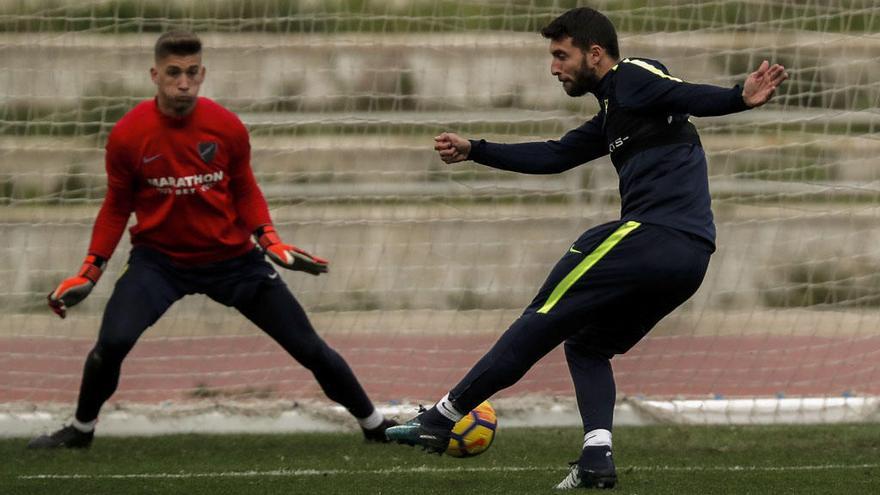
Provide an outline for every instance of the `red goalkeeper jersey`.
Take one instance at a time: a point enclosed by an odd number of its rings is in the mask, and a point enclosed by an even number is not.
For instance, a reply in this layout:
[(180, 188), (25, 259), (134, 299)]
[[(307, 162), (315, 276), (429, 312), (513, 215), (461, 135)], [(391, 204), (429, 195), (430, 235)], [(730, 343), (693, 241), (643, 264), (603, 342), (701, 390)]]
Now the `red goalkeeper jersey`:
[(250, 145), (247, 131), (237, 116), (210, 99), (199, 97), (193, 111), (185, 117), (173, 118), (160, 113), (155, 99), (140, 103), (117, 122), (109, 137), (106, 149), (107, 193), (94, 225), (89, 253), (107, 258), (111, 256), (121, 237), (133, 210), (137, 222), (130, 230), (132, 244), (147, 246), (162, 252), (183, 265), (196, 265), (224, 260), (243, 254), (254, 247), (250, 234), (258, 227), (271, 222), (266, 202), (254, 179), (250, 164)]

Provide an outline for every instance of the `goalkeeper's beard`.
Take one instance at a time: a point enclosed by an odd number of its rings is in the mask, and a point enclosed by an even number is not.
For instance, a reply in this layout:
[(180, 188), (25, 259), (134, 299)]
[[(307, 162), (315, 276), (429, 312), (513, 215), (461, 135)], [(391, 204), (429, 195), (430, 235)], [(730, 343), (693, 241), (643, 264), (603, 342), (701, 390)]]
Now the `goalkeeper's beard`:
[(597, 73), (595, 69), (588, 66), (586, 60), (583, 60), (581, 66), (569, 84), (564, 84), (564, 89), (569, 96), (574, 97), (582, 96), (596, 89), (600, 81)]

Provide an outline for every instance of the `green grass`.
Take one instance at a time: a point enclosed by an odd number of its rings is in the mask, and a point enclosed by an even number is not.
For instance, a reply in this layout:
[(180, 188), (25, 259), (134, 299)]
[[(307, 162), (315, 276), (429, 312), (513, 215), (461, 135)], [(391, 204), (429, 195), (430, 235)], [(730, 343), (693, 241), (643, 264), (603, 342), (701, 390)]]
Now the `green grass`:
[[(405, 494), (422, 493), (553, 493), (551, 487), (566, 475), (566, 462), (576, 457), (581, 434), (578, 429), (502, 429), (493, 447), (484, 455), (468, 460), (431, 456), (405, 446), (365, 444), (358, 434), (225, 435), (186, 435), (140, 438), (98, 438), (90, 451), (31, 452), (24, 449), (25, 439), (0, 440), (0, 485), (4, 494), (59, 493), (184, 493), (188, 495), (262, 493), (354, 494), (359, 493)], [(618, 428), (615, 433), (616, 458), (621, 482), (615, 493), (685, 494), (880, 493), (880, 425), (845, 425), (839, 426), (751, 427), (673, 427), (667, 426)], [(82, 475), (76, 479), (26, 478), (45, 474)]]

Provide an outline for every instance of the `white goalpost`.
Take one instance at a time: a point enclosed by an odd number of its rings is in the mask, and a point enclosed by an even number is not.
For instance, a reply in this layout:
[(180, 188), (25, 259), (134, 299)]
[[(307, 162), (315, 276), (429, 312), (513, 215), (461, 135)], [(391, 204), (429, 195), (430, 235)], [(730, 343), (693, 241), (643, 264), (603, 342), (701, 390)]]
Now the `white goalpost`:
[[(281, 273), (323, 337), (345, 356), (372, 397), (388, 411), (407, 414), (409, 404), (436, 400), (454, 384), (528, 304), (554, 263), (584, 229), (619, 217), (618, 179), (607, 157), (559, 175), (527, 177), (467, 163), (447, 167), (434, 155), (432, 137), (444, 130), (501, 142), (555, 139), (599, 110), (593, 97), (569, 99), (550, 75), (547, 43), (537, 32), (556, 15), (583, 2), (556, 0), (327, 1), (283, 0), (171, 2), (152, 0), (33, 0), (0, 4), (0, 273), (5, 281), (0, 290), (0, 434), (22, 434), (22, 426), (72, 413), (84, 359), (97, 334), (104, 305), (127, 259), (127, 233), (93, 294), (61, 321), (46, 306), (45, 295), (80, 266), (105, 189), (103, 145), (116, 119), (153, 92), (148, 72), (157, 33), (177, 26), (194, 30), (203, 38), (208, 75), (202, 93), (235, 111), (251, 131), (252, 165), (282, 237), (332, 262), (329, 274), (315, 278), (292, 272)], [(741, 0), (716, 2), (607, 0), (590, 3), (617, 24), (622, 55), (658, 59), (683, 80), (727, 86), (737, 84), (764, 59), (784, 64), (791, 76), (773, 101), (762, 109), (724, 117), (694, 119), (707, 154), (719, 245), (701, 290), (626, 355), (614, 358), (622, 422), (753, 423), (877, 420), (880, 384), (880, 176), (876, 162), (880, 149), (880, 1)], [(320, 429), (328, 413), (314, 379), (240, 315), (199, 295), (178, 302), (141, 340), (123, 366), (120, 389), (104, 410), (151, 419), (167, 413), (265, 415)], [(514, 424), (567, 423), (577, 420), (568, 370), (559, 351), (550, 354), (518, 384), (498, 395), (500, 419)], [(289, 424), (268, 419), (266, 430)]]

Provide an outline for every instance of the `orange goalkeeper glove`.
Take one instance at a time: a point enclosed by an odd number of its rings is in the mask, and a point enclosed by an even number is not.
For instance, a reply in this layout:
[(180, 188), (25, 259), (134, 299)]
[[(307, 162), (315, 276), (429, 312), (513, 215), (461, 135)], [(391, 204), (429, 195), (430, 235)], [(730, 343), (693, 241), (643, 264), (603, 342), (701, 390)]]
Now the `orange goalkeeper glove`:
[(328, 261), (308, 253), (294, 246), (283, 243), (272, 225), (265, 225), (256, 230), (255, 235), (261, 248), (275, 264), (291, 270), (302, 271), (315, 275), (328, 272)]
[(101, 257), (89, 254), (85, 259), (77, 275), (63, 280), (54, 291), (47, 296), (49, 307), (62, 318), (66, 317), (66, 309), (77, 304), (87, 297), (102, 274), (106, 261)]

